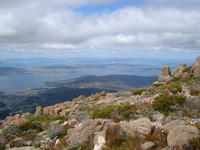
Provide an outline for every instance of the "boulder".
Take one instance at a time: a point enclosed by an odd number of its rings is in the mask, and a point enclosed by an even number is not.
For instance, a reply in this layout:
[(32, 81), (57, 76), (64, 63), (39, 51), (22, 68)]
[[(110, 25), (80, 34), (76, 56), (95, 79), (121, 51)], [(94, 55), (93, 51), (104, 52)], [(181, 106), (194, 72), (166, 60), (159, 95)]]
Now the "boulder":
[(189, 145), (192, 139), (198, 138), (198, 130), (195, 126), (187, 125), (186, 126), (185, 121), (180, 120), (176, 120), (171, 122), (170, 122), (166, 124), (163, 128), (166, 133), (167, 131), (168, 136), (167, 137), (167, 142), (169, 146), (175, 150), (182, 150), (186, 149)]
[(185, 125), (185, 121), (183, 120), (176, 120), (172, 121), (168, 123), (163, 126), (163, 130), (168, 133), (169, 133), (170, 130), (176, 126)]
[(195, 78), (196, 77), (200, 77), (200, 55), (193, 64), (191, 70), (191, 71)]
[(137, 134), (142, 135), (146, 135), (150, 133), (153, 126), (151, 122), (148, 118), (142, 118), (140, 119), (128, 122), (122, 121), (121, 120), (120, 125), (124, 130), (127, 134), (134, 137)]
[(185, 69), (187, 68), (187, 65), (186, 64), (182, 64), (175, 70), (173, 75), (175, 76), (173, 77), (182, 77), (183, 74)]
[(51, 140), (57, 139), (62, 137), (63, 136), (67, 134), (67, 130), (61, 125), (54, 125), (50, 126), (47, 130), (47, 134)]
[(94, 150), (102, 150), (105, 146), (106, 142), (105, 129), (104, 131), (98, 132), (99, 133), (95, 135), (94, 138), (93, 142), (94, 144)]
[(94, 133), (96, 132), (100, 132), (103, 128), (103, 125), (108, 121), (101, 119), (98, 119), (94, 120), (85, 120), (79, 124), (74, 127), (76, 128), (68, 129), (68, 132), (66, 142), (69, 146), (77, 145), (86, 146), (90, 143), (91, 143), (94, 137)]

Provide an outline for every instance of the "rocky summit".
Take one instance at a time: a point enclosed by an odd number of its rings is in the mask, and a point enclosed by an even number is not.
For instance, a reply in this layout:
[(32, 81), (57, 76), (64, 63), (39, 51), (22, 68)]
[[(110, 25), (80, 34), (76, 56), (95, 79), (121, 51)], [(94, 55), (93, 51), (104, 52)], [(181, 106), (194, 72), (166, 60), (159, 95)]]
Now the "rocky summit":
[(200, 150), (200, 57), (198, 57), (191, 67), (185, 64), (181, 64), (172, 75), (169, 66), (163, 66), (162, 76), (159, 77), (157, 82), (148, 87), (115, 93), (108, 93), (104, 92), (95, 94), (88, 97), (80, 96), (71, 102), (68, 101), (51, 106), (45, 107), (38, 106), (34, 114), (26, 113), (8, 117), (4, 120), (0, 121), (0, 150), (6, 149), (13, 150)]

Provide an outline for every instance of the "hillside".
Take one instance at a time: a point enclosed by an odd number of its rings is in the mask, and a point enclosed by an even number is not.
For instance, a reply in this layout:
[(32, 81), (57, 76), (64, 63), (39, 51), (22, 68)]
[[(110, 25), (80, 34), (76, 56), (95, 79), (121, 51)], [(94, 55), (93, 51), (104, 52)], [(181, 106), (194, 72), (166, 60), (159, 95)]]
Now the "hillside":
[[(72, 101), (68, 101), (51, 106), (45, 107), (37, 106), (35, 114), (26, 113), (8, 117), (4, 120), (0, 122), (0, 149), (21, 150), (35, 150), (39, 149), (46, 150), (134, 150), (200, 150), (200, 58), (199, 56), (191, 67), (184, 64), (179, 66), (171, 76), (169, 66), (163, 66), (162, 74), (157, 81), (150, 86), (141, 88), (124, 91), (120, 91), (115, 93), (103, 92), (87, 96), (80, 96)], [(81, 85), (86, 80), (78, 80)], [(91, 82), (96, 77), (90, 77)]]

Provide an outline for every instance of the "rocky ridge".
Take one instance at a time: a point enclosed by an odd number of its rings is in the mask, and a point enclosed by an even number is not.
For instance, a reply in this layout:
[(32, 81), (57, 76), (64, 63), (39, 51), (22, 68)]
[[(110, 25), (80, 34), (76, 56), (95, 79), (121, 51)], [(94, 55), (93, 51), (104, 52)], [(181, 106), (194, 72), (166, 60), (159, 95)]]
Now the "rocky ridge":
[(162, 74), (155, 83), (148, 87), (115, 93), (110, 93), (102, 92), (88, 97), (80, 96), (71, 102), (66, 102), (42, 108), (41, 106), (37, 106), (35, 114), (26, 114), (11, 116), (0, 122), (0, 149), (23, 150), (36, 149), (49, 150), (130, 150), (134, 149), (139, 150), (200, 150), (200, 60), (200, 56), (191, 67), (184, 64), (179, 66), (171, 76), (169, 66), (164, 66)]

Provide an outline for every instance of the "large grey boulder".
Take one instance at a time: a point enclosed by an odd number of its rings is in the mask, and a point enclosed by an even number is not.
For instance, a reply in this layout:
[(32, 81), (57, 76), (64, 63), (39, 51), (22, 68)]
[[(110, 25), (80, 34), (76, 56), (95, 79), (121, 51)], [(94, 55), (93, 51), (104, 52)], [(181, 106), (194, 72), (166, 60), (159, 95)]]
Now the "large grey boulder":
[(164, 131), (168, 134), (167, 138), (167, 142), (169, 146), (175, 150), (183, 150), (188, 147), (192, 139), (198, 138), (198, 130), (195, 126), (187, 125), (186, 126), (185, 121), (181, 120), (176, 120), (168, 123), (164, 126), (163, 127)]
[(121, 120), (120, 125), (124, 130), (127, 134), (134, 137), (137, 134), (142, 135), (146, 135), (150, 133), (153, 126), (151, 122), (148, 118), (143, 118), (135, 120), (128, 122), (122, 121)]
[(108, 121), (101, 119), (98, 119), (94, 120), (85, 120), (79, 124), (74, 127), (76, 128), (68, 129), (68, 132), (66, 142), (69, 146), (76, 145), (86, 146), (91, 142), (93, 142), (93, 139), (96, 132), (99, 132), (103, 130), (103, 128), (104, 124)]

